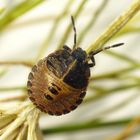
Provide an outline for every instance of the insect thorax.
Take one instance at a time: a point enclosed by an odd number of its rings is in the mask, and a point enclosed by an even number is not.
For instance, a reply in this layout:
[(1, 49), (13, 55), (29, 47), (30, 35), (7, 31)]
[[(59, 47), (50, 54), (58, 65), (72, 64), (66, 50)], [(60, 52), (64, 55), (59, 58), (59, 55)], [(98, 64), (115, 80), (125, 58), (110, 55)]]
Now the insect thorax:
[(63, 77), (63, 81), (69, 85), (75, 88), (81, 89), (82, 88), (86, 87), (88, 83), (89, 75), (90, 77), (90, 72), (87, 61), (86, 60), (86, 55), (85, 51), (83, 51), (80, 47), (72, 52), (70, 50), (62, 49), (64, 50), (59, 50), (51, 54), (47, 57), (47, 66), (49, 70), (53, 72), (56, 76), (62, 79)]

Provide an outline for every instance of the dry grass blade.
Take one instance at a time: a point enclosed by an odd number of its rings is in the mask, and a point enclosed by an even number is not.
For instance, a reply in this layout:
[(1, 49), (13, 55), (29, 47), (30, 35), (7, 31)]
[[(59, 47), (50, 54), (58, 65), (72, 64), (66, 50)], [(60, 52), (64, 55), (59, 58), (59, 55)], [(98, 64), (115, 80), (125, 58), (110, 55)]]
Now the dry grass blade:
[(0, 65), (23, 65), (28, 67), (32, 67), (33, 65), (33, 63), (29, 61), (0, 61)]
[(114, 138), (106, 139), (109, 140), (125, 140), (130, 134), (131, 136), (131, 134), (136, 127), (140, 124), (140, 116), (138, 116), (132, 120), (126, 127), (119, 135), (112, 137)]

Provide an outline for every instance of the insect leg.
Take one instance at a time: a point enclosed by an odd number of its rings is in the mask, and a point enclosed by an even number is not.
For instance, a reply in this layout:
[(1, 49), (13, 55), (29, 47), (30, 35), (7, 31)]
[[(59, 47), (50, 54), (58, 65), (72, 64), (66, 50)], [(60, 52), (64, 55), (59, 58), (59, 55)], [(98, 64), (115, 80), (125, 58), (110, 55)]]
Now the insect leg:
[(95, 66), (95, 60), (94, 55), (90, 54), (89, 57), (91, 59), (92, 63), (89, 63), (88, 66), (91, 67)]

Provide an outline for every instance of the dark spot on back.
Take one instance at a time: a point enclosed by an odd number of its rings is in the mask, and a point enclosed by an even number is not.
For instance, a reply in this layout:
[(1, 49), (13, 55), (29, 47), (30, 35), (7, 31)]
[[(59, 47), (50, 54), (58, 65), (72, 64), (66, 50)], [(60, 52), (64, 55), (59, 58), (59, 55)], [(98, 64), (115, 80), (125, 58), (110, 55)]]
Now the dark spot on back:
[(77, 105), (81, 104), (83, 100), (82, 99), (78, 99), (76, 102)]
[(45, 98), (49, 100), (53, 100), (53, 99), (50, 95), (46, 94), (45, 93)]
[(35, 102), (35, 98), (34, 98), (30, 96), (29, 95), (30, 100), (34, 103)]
[(64, 109), (63, 112), (63, 114), (66, 114), (70, 112), (69, 110)]
[(37, 106), (40, 110), (44, 112), (45, 111), (45, 107), (41, 104), (38, 104)]
[(32, 91), (30, 90), (27, 91), (29, 95), (32, 95)]
[(62, 113), (57, 111), (56, 113), (55, 111), (55, 115), (59, 116), (63, 114)]
[(44, 107), (43, 109), (40, 105), (36, 105), (36, 106), (40, 111), (45, 112)]
[(33, 73), (34, 72), (37, 72), (37, 66), (35, 64), (32, 68)]
[(35, 102), (32, 103), (36, 106), (37, 106), (37, 103)]
[(57, 87), (58, 90), (61, 90), (61, 88), (56, 85), (57, 84), (51, 83), (53, 86)]
[(73, 105), (69, 108), (72, 110), (76, 109), (78, 107), (75, 105)]
[(43, 109), (46, 108), (41, 104), (39, 104), (39, 107)]
[(42, 65), (44, 61), (42, 58), (41, 60), (38, 60), (40, 61), (36, 64), (39, 66), (43, 66)]
[(59, 94), (57, 90), (54, 88), (50, 86), (49, 88), (48, 86), (48, 89), (52, 94), (57, 95)]
[(50, 111), (48, 111), (49, 116), (50, 115), (55, 115)]
[(28, 87), (32, 87), (32, 83), (29, 81), (28, 80), (27, 85)]
[(82, 98), (86, 95), (86, 92), (82, 92), (79, 97)]
[(30, 71), (28, 78), (30, 80), (32, 80), (34, 77), (32, 73)]

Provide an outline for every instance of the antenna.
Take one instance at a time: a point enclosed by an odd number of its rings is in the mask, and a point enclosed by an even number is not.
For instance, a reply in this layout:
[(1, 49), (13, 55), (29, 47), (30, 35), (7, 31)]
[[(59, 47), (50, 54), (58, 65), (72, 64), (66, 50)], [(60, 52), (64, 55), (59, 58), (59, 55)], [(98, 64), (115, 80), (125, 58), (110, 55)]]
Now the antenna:
[(73, 49), (77, 48), (76, 47), (77, 37), (75, 24), (74, 18), (75, 17), (71, 16), (71, 19), (74, 32), (74, 42)]
[(101, 52), (102, 51), (112, 48), (117, 47), (124, 45), (124, 43), (119, 43), (117, 44), (116, 44), (109, 46), (99, 49), (95, 50), (96, 51), (91, 52), (91, 55), (95, 55)]

